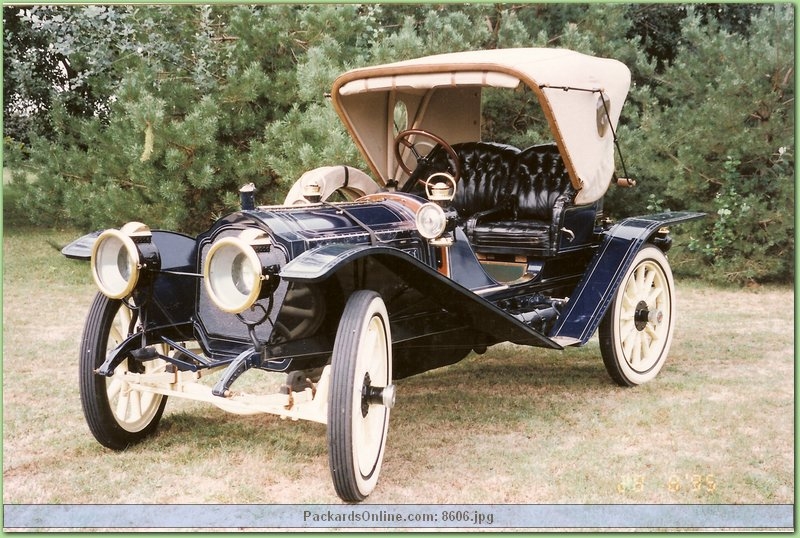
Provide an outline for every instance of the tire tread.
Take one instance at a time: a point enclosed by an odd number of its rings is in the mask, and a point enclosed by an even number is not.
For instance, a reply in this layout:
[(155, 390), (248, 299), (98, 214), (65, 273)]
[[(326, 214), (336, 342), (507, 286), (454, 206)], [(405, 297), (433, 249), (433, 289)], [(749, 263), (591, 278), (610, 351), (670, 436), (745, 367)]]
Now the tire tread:
[[(375, 299), (381, 297), (378, 293), (368, 290), (359, 290), (351, 295), (346, 305), (337, 331), (332, 361), (331, 386), (328, 413), (328, 428), (327, 438), (329, 450), (329, 462), (334, 488), (341, 499), (347, 502), (361, 502), (368, 496), (359, 490), (356, 474), (357, 470), (352, 457), (353, 451), (352, 424), (352, 401), (355, 396), (352, 381), (356, 368), (356, 355), (363, 325), (369, 321), (364, 314)], [(348, 356), (342, 356), (342, 350), (349, 350)]]

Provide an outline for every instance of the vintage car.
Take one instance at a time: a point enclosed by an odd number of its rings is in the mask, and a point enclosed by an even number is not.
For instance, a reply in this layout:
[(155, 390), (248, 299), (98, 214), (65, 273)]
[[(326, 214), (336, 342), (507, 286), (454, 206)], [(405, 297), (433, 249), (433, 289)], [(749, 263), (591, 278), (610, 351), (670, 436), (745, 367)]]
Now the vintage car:
[[(351, 70), (335, 80), (331, 102), (370, 169), (366, 172), (344, 164), (311, 170), (298, 179), (281, 206), (257, 206), (253, 184), (241, 188), (241, 209), (219, 219), (196, 238), (135, 222), (82, 237), (63, 250), (68, 257), (91, 260), (91, 274), (100, 290), (89, 311), (80, 347), (80, 394), (88, 426), (100, 444), (119, 451), (155, 432), (169, 396), (207, 402), (234, 413), (266, 413), (327, 424), (330, 472), (336, 493), (346, 502), (362, 501), (375, 487), (381, 468), (397, 379), (454, 363), (499, 342), (554, 349), (585, 345), (597, 331), (603, 363), (614, 382), (628, 387), (652, 380), (665, 363), (675, 325), (676, 310), (673, 278), (666, 255), (671, 243), (668, 226), (702, 217), (701, 213), (671, 212), (633, 217), (613, 223), (602, 214), (603, 196), (612, 184), (630, 186), (635, 182), (615, 174), (616, 129), (631, 77), (623, 63), (562, 49), (521, 48), (452, 53)], [(550, 137), (520, 149), (496, 140), (482, 140), (483, 93), (528, 91)], [(284, 387), (262, 395), (237, 390), (236, 380), (251, 369), (286, 373)]]

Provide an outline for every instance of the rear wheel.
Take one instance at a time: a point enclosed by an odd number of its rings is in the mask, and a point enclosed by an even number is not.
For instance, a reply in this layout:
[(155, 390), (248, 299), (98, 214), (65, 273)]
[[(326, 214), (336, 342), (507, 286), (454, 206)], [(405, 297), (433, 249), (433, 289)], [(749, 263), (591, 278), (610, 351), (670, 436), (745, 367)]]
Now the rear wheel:
[(94, 371), (102, 365), (108, 352), (128, 337), (132, 329), (132, 311), (121, 300), (113, 300), (98, 292), (90, 309), (81, 342), (79, 370), (81, 400), (86, 421), (92, 433), (101, 444), (112, 449), (121, 450), (145, 438), (154, 432), (163, 413), (167, 396), (134, 390), (125, 379), (126, 372), (143, 373), (152, 373), (165, 370), (166, 363), (160, 359), (140, 363), (129, 358), (116, 367), (113, 376), (108, 377), (97, 375)]
[(329, 463), (336, 492), (346, 502), (359, 502), (373, 491), (380, 473), (388, 429), (390, 410), (393, 403), (391, 340), (388, 315), (384, 303), (379, 294), (371, 291), (357, 291), (349, 299), (343, 313), (337, 333), (331, 363), (331, 386), (328, 405), (328, 429)]
[(658, 374), (665, 362), (671, 343), (674, 326), (675, 300), (674, 280), (667, 258), (661, 250), (652, 245), (647, 245), (637, 255), (626, 273), (610, 307), (600, 324), (599, 331), (600, 348), (605, 366), (614, 381), (623, 386), (635, 386), (651, 380)]

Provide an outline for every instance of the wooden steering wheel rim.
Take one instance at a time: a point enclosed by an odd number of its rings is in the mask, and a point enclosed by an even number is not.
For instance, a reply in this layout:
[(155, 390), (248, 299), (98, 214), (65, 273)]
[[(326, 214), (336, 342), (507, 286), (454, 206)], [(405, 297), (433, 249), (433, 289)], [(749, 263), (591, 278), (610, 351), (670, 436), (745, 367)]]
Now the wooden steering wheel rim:
[(454, 178), (456, 183), (460, 177), (460, 162), (457, 154), (450, 144), (438, 135), (422, 129), (407, 129), (397, 134), (394, 143), (394, 148), (395, 156), (399, 165), (410, 176), (413, 172), (404, 162), (401, 157), (400, 146), (404, 145), (409, 148), (413, 148), (413, 144), (408, 143), (406, 139), (413, 135), (418, 135), (429, 138), (439, 144), (448, 154), (451, 158), (453, 165)]

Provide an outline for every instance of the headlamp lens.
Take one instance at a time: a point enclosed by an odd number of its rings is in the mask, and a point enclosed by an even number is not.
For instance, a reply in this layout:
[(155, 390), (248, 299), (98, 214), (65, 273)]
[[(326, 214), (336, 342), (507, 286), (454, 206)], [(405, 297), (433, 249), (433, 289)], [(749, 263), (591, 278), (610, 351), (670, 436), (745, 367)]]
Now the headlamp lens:
[(241, 294), (246, 296), (251, 294), (256, 276), (252, 266), (248, 262), (247, 256), (243, 253), (239, 253), (234, 259), (232, 264), (231, 277), (234, 285)]
[(435, 203), (426, 203), (419, 208), (416, 215), (416, 225), (420, 234), (427, 239), (433, 239), (439, 237), (444, 233), (447, 223), (447, 219), (443, 209)]
[(244, 241), (236, 237), (226, 237), (216, 242), (210, 249), (206, 259), (204, 271), (204, 283), (211, 299), (223, 311), (239, 314), (251, 306), (258, 300), (261, 289), (261, 276), (262, 268), (260, 260), (251, 246)]
[(131, 260), (126, 249), (120, 249), (117, 258), (117, 269), (119, 274), (125, 281), (129, 281), (131, 276)]
[(130, 295), (137, 283), (139, 274), (139, 252), (130, 237), (117, 230), (106, 230), (98, 238), (93, 247), (91, 267), (93, 279), (102, 293), (113, 299), (121, 299)]

